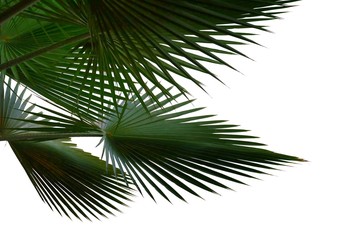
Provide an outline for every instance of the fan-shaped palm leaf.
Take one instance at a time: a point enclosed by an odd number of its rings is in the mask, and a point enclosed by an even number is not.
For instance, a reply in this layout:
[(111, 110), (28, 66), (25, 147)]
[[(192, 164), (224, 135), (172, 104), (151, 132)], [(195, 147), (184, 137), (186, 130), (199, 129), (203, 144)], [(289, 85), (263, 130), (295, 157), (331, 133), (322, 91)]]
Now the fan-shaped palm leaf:
[[(0, 89), (0, 141), (5, 140), (9, 141), (16, 140), (45, 140), (79, 136), (103, 136), (100, 130), (90, 122), (71, 116), (68, 112), (61, 113), (56, 107), (52, 109), (34, 104), (30, 102), (31, 95), (25, 97), (26, 93), (26, 89), (20, 86), (20, 83), (15, 83), (10, 79), (6, 82), (3, 74)], [(43, 113), (35, 110), (36, 108), (44, 111)]]
[[(125, 204), (131, 194), (127, 184), (133, 182), (140, 191), (144, 190), (154, 199), (153, 189), (169, 201), (168, 192), (183, 200), (182, 190), (200, 197), (195, 187), (215, 193), (214, 187), (228, 188), (224, 180), (240, 183), (239, 176), (251, 178), (284, 165), (302, 160), (298, 158), (266, 150), (243, 130), (224, 121), (213, 120), (211, 115), (194, 116), (201, 108), (182, 109), (190, 104), (191, 100), (175, 102), (188, 92), (181, 79), (185, 78), (202, 88), (204, 81), (191, 76), (191, 69), (216, 77), (208, 67), (208, 63), (231, 65), (221, 59), (221, 54), (239, 54), (245, 56), (235, 45), (255, 43), (250, 37), (254, 30), (267, 30), (260, 22), (274, 18), (296, 0), (141, 0), (54, 0), (48, 1), (0, 0), (0, 141), (8, 141), (42, 199), (51, 207), (68, 216), (72, 215), (85, 218), (103, 216), (117, 209), (114, 203)], [(69, 142), (69, 136), (101, 136), (104, 143), (105, 162), (79, 149)], [(20, 83), (27, 87), (52, 104), (55, 109), (30, 103)], [(111, 161), (114, 173), (108, 176), (106, 169)], [(116, 179), (115, 175), (123, 175), (122, 179)]]
[(70, 217), (70, 213), (79, 219), (82, 216), (89, 219), (90, 214), (95, 217), (104, 216), (118, 210), (115, 204), (126, 205), (131, 195), (131, 189), (124, 184), (123, 180), (117, 179), (106, 172), (105, 162), (95, 157), (76, 148), (75, 145), (62, 141), (55, 140), (51, 141), (34, 142), (30, 141), (20, 141), (10, 142), (11, 147), (22, 165), (41, 198), (45, 202), (53, 209)]
[(26, 90), (20, 90), (20, 84), (18, 83), (12, 88), (12, 82), (10, 79), (7, 83), (5, 80), (5, 75), (0, 73), (0, 140), (4, 140), (13, 135), (18, 134), (19, 129), (36, 127), (30, 123), (35, 120), (37, 116), (30, 116), (28, 113), (34, 109), (35, 105), (29, 105), (29, 101), (30, 97), (24, 98)]
[[(1, 60), (8, 76), (19, 81), (39, 93), (42, 97), (46, 97), (56, 103), (65, 107), (75, 114), (92, 119), (92, 113), (102, 109), (104, 104), (109, 104), (108, 98), (114, 96), (104, 90), (108, 88), (108, 84), (100, 83), (98, 79), (107, 80), (107, 78), (98, 73), (85, 72), (69, 67), (71, 65), (82, 65), (84, 69), (84, 59), (90, 57), (85, 54), (81, 54), (81, 58), (67, 46), (56, 46), (60, 43), (68, 42), (69, 40), (80, 39), (86, 37), (83, 29), (70, 26), (62, 26), (57, 24), (42, 22), (35, 20), (18, 17), (14, 17), (2, 26), (2, 30), (1, 34), (3, 39), (1, 46)], [(116, 100), (122, 99), (120, 92), (126, 92), (125, 88), (120, 91), (117, 87), (113, 89), (117, 94)], [(49, 53), (48, 48), (54, 48)]]
[[(30, 97), (23, 99), (27, 89), (20, 90), (20, 83), (13, 86), (11, 80), (0, 83), (0, 140), (7, 140), (15, 153), (41, 198), (53, 209), (70, 217), (69, 212), (78, 218), (82, 216), (87, 218), (91, 215), (97, 218), (118, 209), (114, 203), (125, 205), (131, 195), (130, 188), (125, 185), (124, 179), (117, 179), (106, 171), (107, 166), (105, 162), (77, 148), (74, 144), (68, 143), (69, 140), (47, 140), (61, 138), (67, 135), (76, 136), (76, 133), (88, 132), (90, 127), (84, 123), (68, 116), (43, 107), (44, 110), (50, 111), (53, 115), (32, 111), (36, 106), (29, 102)], [(96, 131), (93, 126), (92, 132)]]
[[(235, 182), (242, 183), (230, 174), (253, 178), (253, 174), (260, 174), (288, 163), (293, 163), (302, 160), (295, 157), (276, 153), (257, 147), (263, 145), (249, 140), (255, 138), (243, 133), (245, 131), (223, 121), (209, 120), (210, 115), (200, 116), (187, 116), (192, 115), (201, 109), (179, 110), (182, 106), (192, 103), (188, 101), (171, 106), (160, 108), (148, 99), (148, 95), (144, 94), (143, 99), (152, 114), (148, 114), (141, 105), (139, 100), (130, 104), (121, 119), (115, 118), (106, 122), (104, 129), (106, 133), (104, 140), (104, 152), (106, 160), (118, 165), (118, 167), (129, 174), (140, 191), (142, 187), (154, 199), (149, 186), (151, 186), (165, 198), (169, 199), (160, 186), (166, 189), (179, 198), (184, 199), (174, 186), (175, 185), (195, 195), (200, 196), (189, 186), (193, 185), (208, 191), (214, 192), (211, 186), (227, 188), (222, 182), (214, 179), (223, 179)], [(161, 104), (166, 105), (170, 100), (164, 99)], [(161, 97), (160, 93), (157, 97)]]
[[(294, 1), (276, 0), (263, 1), (253, 0), (214, 0), (208, 1), (172, 0), (120, 1), (98, 0), (55, 0), (53, 1), (39, 1), (22, 14), (12, 18), (2, 25), (0, 47), (2, 49), (0, 69), (8, 69), (8, 75), (29, 86), (43, 96), (67, 108), (75, 114), (86, 116), (101, 117), (97, 113), (107, 111), (106, 107), (111, 101), (114, 106), (122, 97), (129, 98), (128, 91), (132, 92), (140, 99), (139, 87), (141, 86), (153, 100), (158, 101), (150, 89), (152, 85), (168, 96), (167, 85), (174, 85), (181, 93), (187, 93), (176, 75), (190, 80), (201, 87), (203, 82), (190, 75), (189, 68), (215, 76), (202, 62), (208, 62), (229, 65), (219, 57), (218, 53), (232, 53), (243, 54), (233, 47), (232, 44), (254, 43), (249, 37), (249, 30), (264, 30), (259, 21), (273, 19)], [(233, 40), (221, 38), (221, 36), (232, 37)], [(11, 35), (11, 28), (15, 31), (16, 35)], [(24, 44), (28, 40), (32, 44)]]

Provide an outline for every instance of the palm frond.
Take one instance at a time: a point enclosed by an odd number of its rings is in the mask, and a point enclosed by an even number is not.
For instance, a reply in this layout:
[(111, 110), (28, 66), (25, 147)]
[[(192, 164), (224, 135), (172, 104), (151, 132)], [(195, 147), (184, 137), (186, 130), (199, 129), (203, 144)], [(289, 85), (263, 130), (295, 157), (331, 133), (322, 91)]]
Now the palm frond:
[[(106, 122), (104, 129), (106, 133), (104, 140), (104, 155), (107, 162), (111, 161), (113, 165), (117, 165), (122, 171), (129, 174), (140, 191), (144, 190), (154, 199), (151, 187), (164, 197), (169, 200), (163, 189), (165, 189), (179, 198), (184, 200), (183, 196), (179, 193), (175, 186), (199, 197), (199, 194), (190, 186), (194, 186), (214, 193), (213, 186), (228, 188), (220, 179), (240, 183), (244, 183), (235, 176), (254, 178), (258, 174), (264, 174), (268, 170), (272, 170), (284, 165), (297, 162), (302, 160), (295, 157), (269, 151), (261, 148), (262, 144), (252, 141), (254, 137), (244, 133), (245, 131), (223, 121), (209, 119), (212, 115), (205, 115), (193, 116), (199, 109), (181, 110), (182, 107), (192, 102), (188, 101), (160, 108), (150, 100), (148, 94), (143, 94), (143, 99), (151, 113), (147, 113), (138, 101), (130, 104), (121, 119), (115, 118)], [(161, 104), (168, 104), (170, 100), (164, 99)], [(159, 94), (159, 98), (165, 95)]]
[[(93, 119), (100, 116), (96, 115), (100, 110), (105, 109), (108, 104), (113, 102), (105, 99), (114, 96), (105, 89), (110, 88), (108, 83), (105, 84), (99, 80), (108, 81), (108, 77), (104, 77), (102, 73), (82, 70), (71, 67), (80, 65), (85, 69), (91, 67), (84, 63), (91, 57), (83, 52), (79, 53), (72, 49), (74, 47), (66, 45), (71, 39), (79, 40), (86, 37), (86, 30), (71, 26), (67, 26), (19, 17), (15, 17), (2, 26), (0, 36), (4, 41), (0, 41), (1, 55), (1, 62), (0, 67), (2, 70), (6, 69), (7, 76), (27, 86), (45, 98), (49, 99), (55, 103), (66, 108), (74, 114), (79, 115), (83, 118)], [(121, 89), (118, 87), (112, 87), (116, 93), (115, 101), (122, 100), (121, 93), (126, 93), (127, 89)], [(60, 43), (66, 44), (63, 47)]]
[(10, 136), (18, 133), (17, 129), (24, 128), (28, 128), (35, 127), (30, 122), (36, 119), (36, 116), (30, 116), (28, 113), (32, 111), (35, 106), (29, 104), (30, 97), (24, 97), (26, 89), (20, 90), (20, 84), (18, 83), (12, 87), (12, 80), (5, 81), (5, 75), (1, 73), (0, 80), (0, 140), (5, 139)]
[(0, 141), (5, 140), (9, 141), (16, 140), (44, 140), (57, 139), (66, 137), (85, 136), (103, 136), (96, 123), (95, 123), (74, 117), (64, 109), (60, 109), (54, 104), (52, 109), (47, 107), (34, 104), (30, 101), (31, 95), (27, 94), (27, 89), (22, 87), (20, 83), (14, 83), (11, 79), (5, 80), (4, 75), (2, 75), (3, 79), (0, 89)]
[(23, 167), (35, 188), (42, 199), (52, 209), (69, 217), (74, 216), (80, 219), (83, 217), (88, 219), (92, 216), (96, 218), (107, 215), (119, 210), (116, 205), (126, 205), (132, 195), (131, 190), (125, 183), (123, 179), (116, 179), (113, 175), (106, 172), (106, 163), (98, 158), (91, 155), (76, 148), (74, 144), (68, 143), (68, 140), (54, 140), (52, 141), (33, 142), (31, 141), (20, 141), (10, 142), (10, 145)]
[[(233, 45), (240, 44), (256, 43), (250, 38), (253, 30), (267, 30), (258, 22), (273, 19), (292, 4), (296, 0), (270, 0), (266, 1), (250, 0), (221, 0), (201, 1), (179, 0), (112, 1), (108, 0), (60, 0), (56, 1), (40, 1), (24, 13), (5, 23), (1, 34), (7, 37), (8, 26), (13, 25), (15, 29), (25, 29), (23, 21), (33, 25), (13, 38), (9, 38), (4, 42), (0, 42), (3, 51), (1, 55), (3, 67), (27, 53), (32, 58), (8, 68), (9, 76), (29, 86), (44, 97), (48, 98), (67, 108), (75, 114), (95, 118), (109, 110), (106, 106), (110, 104), (115, 107), (121, 99), (129, 99), (134, 94), (140, 99), (140, 88), (144, 89), (153, 100), (160, 103), (150, 89), (154, 86), (170, 98), (174, 94), (167, 91), (168, 86), (174, 86), (183, 94), (187, 94), (188, 90), (184, 88), (180, 77), (187, 79), (202, 88), (204, 82), (193, 77), (189, 70), (195, 70), (216, 77), (205, 63), (215, 63), (230, 66), (218, 54), (238, 54), (246, 56)], [(71, 42), (66, 41), (81, 34), (85, 34), (84, 40)], [(38, 56), (31, 55), (39, 52), (40, 45), (49, 51)], [(32, 44), (24, 44), (24, 39), (34, 39), (40, 42)], [(57, 46), (50, 51), (47, 46)], [(64, 46), (56, 45), (65, 42)]]
[[(144, 191), (155, 200), (155, 191), (170, 202), (169, 193), (185, 201), (181, 190), (200, 197), (199, 189), (215, 193), (217, 188), (228, 188), (228, 182), (246, 184), (242, 179), (252, 178), (283, 166), (303, 161), (299, 158), (267, 150), (243, 129), (220, 120), (214, 120), (214, 115), (199, 115), (200, 108), (188, 108), (192, 101), (180, 99), (188, 94), (183, 81), (187, 80), (203, 89), (204, 81), (193, 76), (194, 70), (217, 79), (209, 64), (231, 65), (222, 59), (222, 54), (236, 54), (247, 57), (237, 45), (258, 44), (250, 37), (259, 31), (267, 31), (264, 21), (274, 19), (298, 0), (133, 0), (62, 0), (44, 1), (0, 0), (0, 141), (8, 141), (40, 196), (51, 208), (70, 217), (87, 218), (104, 216), (118, 210), (116, 204), (125, 205), (131, 195), (131, 189), (127, 187), (129, 183), (134, 184), (140, 192)], [(69, 136), (102, 136), (104, 147), (103, 156), (106, 162), (79, 149), (71, 143)], [(51, 103), (54, 108), (32, 104), (21, 84), (37, 93), (39, 97)], [(107, 174), (108, 163), (112, 165), (113, 173)]]
[[(71, 137), (80, 132), (94, 132), (94, 128), (79, 120), (45, 107), (36, 106), (53, 114), (51, 115), (34, 111), (35, 105), (30, 102), (30, 95), (24, 99), (27, 89), (22, 89), (19, 83), (14, 84), (11, 80), (5, 81), (3, 76), (0, 86), (0, 140), (7, 140), (15, 153), (41, 198), (53, 209), (69, 217), (72, 215), (78, 218), (92, 216), (96, 218), (119, 211), (115, 204), (125, 205), (131, 195), (131, 190), (127, 185), (132, 180), (117, 179), (106, 171), (107, 167), (105, 162), (77, 148), (74, 144), (68, 143), (69, 139), (65, 140), (48, 140), (60, 138), (68, 133)], [(30, 141), (33, 137), (37, 141)], [(23, 138), (27, 141), (18, 141)]]
[(0, 25), (7, 21), (8, 20), (12, 17), (17, 15), (23, 11), (28, 8), (39, 0), (28, 0), (24, 1), (12, 0), (1, 0), (0, 3)]

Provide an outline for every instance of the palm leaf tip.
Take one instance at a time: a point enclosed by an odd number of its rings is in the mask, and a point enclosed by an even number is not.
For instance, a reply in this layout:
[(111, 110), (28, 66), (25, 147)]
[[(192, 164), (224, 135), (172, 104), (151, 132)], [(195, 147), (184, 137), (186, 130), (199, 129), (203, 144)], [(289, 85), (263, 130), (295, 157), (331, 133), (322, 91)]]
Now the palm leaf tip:
[(50, 208), (69, 217), (74, 216), (80, 219), (83, 218), (89, 219), (94, 218), (104, 217), (109, 214), (119, 211), (118, 206), (126, 206), (133, 196), (132, 189), (127, 186), (124, 182), (106, 173), (105, 162), (95, 157), (76, 148), (75, 145), (63, 140), (54, 140), (38, 142), (25, 141), (9, 142), (12, 148), (42, 200), (48, 204)]
[[(209, 116), (193, 116), (199, 109), (184, 110), (180, 111), (176, 108), (187, 104), (171, 105), (162, 109), (150, 101), (144, 101), (150, 104), (146, 107), (152, 110), (150, 114), (141, 107), (139, 101), (135, 101), (125, 112), (121, 119), (114, 118), (106, 122), (103, 130), (108, 133), (104, 138), (104, 151), (107, 155), (106, 160), (111, 162), (128, 173), (137, 188), (146, 192), (155, 200), (154, 191), (170, 201), (166, 191), (185, 201), (180, 191), (184, 191), (199, 197), (198, 189), (216, 193), (215, 188), (229, 188), (223, 181), (227, 181), (245, 184), (239, 177), (248, 178), (255, 178), (256, 175), (263, 174), (289, 164), (302, 161), (303, 160), (296, 157), (277, 153), (261, 148), (262, 144), (252, 141), (254, 137), (244, 134), (246, 131), (220, 121), (208, 119)], [(142, 97), (146, 99), (146, 93)]]

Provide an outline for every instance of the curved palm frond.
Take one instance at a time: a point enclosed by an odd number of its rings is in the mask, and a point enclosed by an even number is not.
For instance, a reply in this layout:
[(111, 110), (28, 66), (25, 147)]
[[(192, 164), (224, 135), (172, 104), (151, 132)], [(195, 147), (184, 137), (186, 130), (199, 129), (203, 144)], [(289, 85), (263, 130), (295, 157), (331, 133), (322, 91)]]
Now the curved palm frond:
[[(81, 121), (47, 108), (37, 106), (53, 114), (50, 115), (34, 111), (36, 105), (29, 103), (30, 96), (23, 100), (27, 89), (22, 89), (19, 83), (14, 85), (11, 80), (2, 81), (0, 85), (0, 140), (7, 140), (40, 196), (51, 208), (70, 217), (70, 213), (79, 218), (83, 217), (87, 218), (91, 215), (97, 218), (118, 210), (114, 203), (125, 205), (131, 195), (131, 190), (127, 185), (132, 180), (117, 179), (106, 171), (107, 167), (105, 162), (77, 148), (74, 144), (68, 143), (69, 139), (65, 140), (48, 140), (54, 138), (59, 138), (67, 133), (71, 136), (81, 133), (94, 132), (94, 128)], [(19, 139), (26, 139), (26, 141), (19, 141)]]
[(29, 141), (18, 141), (10, 142), (10, 145), (23, 167), (38, 193), (44, 202), (48, 204), (51, 209), (54, 209), (61, 214), (64, 214), (70, 218), (72, 215), (80, 219), (84, 217), (88, 219), (92, 216), (96, 218), (110, 214), (114, 211), (119, 211), (115, 204), (126, 205), (132, 195), (131, 190), (122, 179), (118, 179), (106, 172), (106, 163), (103, 161), (81, 150), (77, 149), (75, 145), (67, 142), (69, 140), (54, 140), (37, 142)]
[[(117, 164), (121, 171), (129, 174), (139, 190), (144, 189), (154, 199), (150, 186), (165, 198), (170, 200), (162, 189), (166, 189), (177, 197), (184, 200), (181, 194), (173, 187), (174, 185), (194, 195), (199, 196), (191, 186), (195, 186), (214, 193), (212, 186), (227, 188), (222, 182), (216, 179), (228, 180), (233, 182), (242, 183), (235, 176), (254, 178), (255, 174), (263, 174), (268, 170), (272, 170), (285, 165), (303, 160), (295, 157), (273, 152), (260, 148), (261, 144), (251, 141), (253, 137), (243, 133), (246, 131), (221, 121), (208, 119), (211, 115), (191, 116), (200, 109), (181, 110), (180, 107), (190, 104), (191, 100), (174, 105), (160, 108), (150, 100), (148, 95), (144, 93), (143, 98), (151, 114), (147, 113), (138, 101), (130, 104), (121, 119), (114, 118), (106, 122), (103, 128), (106, 133), (104, 140), (104, 154), (107, 162), (111, 161), (113, 165)], [(166, 105), (170, 100), (164, 99), (161, 104)], [(156, 97), (164, 96), (160, 94)]]
[(6, 82), (5, 79), (5, 75), (1, 73), (0, 80), (0, 140), (5, 139), (12, 135), (17, 134), (19, 129), (26, 128), (31, 128), (35, 126), (30, 122), (36, 119), (36, 116), (30, 116), (28, 113), (32, 111), (35, 106), (29, 104), (30, 97), (24, 98), (26, 90), (20, 90), (20, 85), (18, 82), (12, 89), (12, 81), (10, 80)]
[[(150, 88), (154, 86), (169, 97), (173, 95), (166, 90), (168, 86), (174, 86), (184, 95), (188, 92), (182, 85), (179, 76), (189, 80), (202, 87), (203, 82), (190, 75), (189, 68), (216, 77), (203, 63), (208, 62), (231, 66), (220, 58), (219, 54), (244, 54), (234, 48), (233, 44), (256, 43), (249, 38), (251, 30), (266, 30), (264, 26), (258, 25), (259, 21), (272, 19), (296, 0), (279, 0), (260, 1), (256, 0), (218, 0), (204, 1), (176, 0), (117, 1), (103, 0), (57, 0), (55, 1), (41, 1), (4, 25), (11, 26), (15, 29), (21, 28), (21, 19), (32, 25), (25, 33), (13, 38), (8, 36), (6, 27), (2, 27), (2, 35), (6, 37), (6, 41), (0, 42), (4, 51), (0, 67), (10, 69), (9, 75), (29, 86), (43, 96), (62, 105), (75, 114), (86, 116), (99, 117), (98, 112), (106, 112), (108, 103), (115, 107), (120, 99), (130, 99), (129, 91), (141, 99), (139, 88), (143, 88), (153, 100), (159, 102)], [(33, 35), (38, 44), (24, 44), (24, 40)], [(22, 46), (31, 46), (23, 52)], [(18, 40), (21, 47), (13, 46)], [(28, 54), (28, 59), (24, 58), (24, 54)], [(225, 39), (221, 36), (232, 37)]]
[[(0, 45), (2, 52), (0, 59), (2, 64), (0, 66), (5, 69), (7, 76), (20, 82), (37, 92), (41, 96), (51, 100), (58, 105), (65, 107), (74, 114), (89, 119), (96, 119), (99, 111), (106, 109), (106, 105), (114, 102), (107, 100), (115, 95), (105, 90), (108, 88), (116, 91), (115, 101), (123, 99), (122, 94), (128, 91), (117, 87), (109, 87), (109, 84), (100, 83), (100, 79), (108, 82), (108, 78), (101, 73), (91, 72), (92, 67), (83, 64), (90, 56), (83, 53), (80, 54), (67, 45), (60, 46), (59, 43), (65, 44), (71, 40), (78, 41), (87, 36), (86, 30), (71, 26), (67, 26), (19, 17), (14, 17), (6, 23), (2, 25), (0, 37), (4, 41), (0, 41)], [(72, 67), (69, 67), (73, 65), (91, 69), (86, 72)]]
[[(224, 54), (237, 54), (247, 57), (236, 45), (247, 44), (258, 44), (250, 38), (257, 30), (266, 31), (263, 21), (274, 19), (297, 0), (120, 0), (54, 0), (48, 1), (0, 0), (0, 141), (8, 141), (43, 201), (61, 214), (82, 218), (99, 217), (117, 211), (116, 204), (125, 205), (131, 195), (131, 189), (126, 186), (131, 183), (155, 199), (154, 190), (170, 202), (169, 193), (184, 200), (181, 190), (200, 197), (198, 189), (215, 192), (215, 187), (228, 188), (226, 181), (244, 184), (238, 177), (251, 178), (286, 165), (304, 160), (266, 150), (242, 129), (220, 120), (213, 120), (214, 115), (196, 115), (201, 108), (187, 108), (192, 100), (178, 101), (180, 97), (187, 96), (188, 90), (183, 87), (183, 81), (187, 79), (202, 89), (204, 81), (193, 77), (190, 73), (194, 70), (217, 78), (209, 67), (209, 63), (232, 66), (220, 57)], [(104, 144), (103, 155), (106, 162), (77, 148), (68, 140), (76, 136), (101, 136)], [(20, 84), (37, 93), (39, 97), (51, 103), (55, 108), (31, 104)], [(113, 174), (107, 174), (107, 166), (111, 163)]]
[[(57, 139), (66, 137), (83, 136), (102, 136), (102, 134), (93, 123), (72, 116), (67, 112), (61, 113), (60, 109), (53, 107), (53, 109), (38, 105), (30, 102), (31, 95), (27, 96), (26, 89), (21, 86), (20, 83), (14, 83), (11, 79), (5, 80), (3, 75), (3, 80), (0, 89), (0, 141), (7, 140), (7, 141), (18, 140), (44, 140)], [(43, 110), (43, 112), (38, 111), (36, 109)]]

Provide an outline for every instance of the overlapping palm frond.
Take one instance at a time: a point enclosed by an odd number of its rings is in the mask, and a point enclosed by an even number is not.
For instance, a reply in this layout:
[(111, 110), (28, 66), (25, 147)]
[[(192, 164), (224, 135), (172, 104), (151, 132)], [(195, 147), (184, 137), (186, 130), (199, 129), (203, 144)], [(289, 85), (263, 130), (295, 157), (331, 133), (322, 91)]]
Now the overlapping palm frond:
[(3, 74), (0, 89), (0, 140), (12, 141), (12, 139), (21, 140), (45, 140), (62, 138), (72, 136), (102, 136), (102, 134), (93, 123), (72, 116), (67, 112), (61, 113), (60, 109), (53, 108), (53, 109), (35, 104), (30, 101), (31, 95), (28, 94), (27, 89), (22, 87), (20, 83), (14, 83), (11, 79), (5, 80), (5, 76)]
[[(235, 44), (256, 43), (249, 38), (252, 30), (266, 30), (257, 22), (274, 18), (295, 1), (287, 0), (272, 0), (266, 1), (250, 0), (213, 0), (209, 1), (171, 0), (121, 1), (99, 0), (55, 0), (53, 1), (40, 1), (23, 13), (4, 24), (1, 34), (6, 41), (0, 42), (2, 61), (0, 68), (8, 68), (10, 76), (28, 85), (43, 96), (67, 108), (75, 114), (91, 117), (101, 117), (96, 113), (109, 111), (105, 108), (110, 103), (114, 106), (122, 98), (128, 99), (133, 92), (140, 100), (139, 87), (142, 87), (153, 100), (158, 101), (150, 89), (153, 85), (169, 97), (173, 95), (167, 91), (167, 86), (175, 86), (183, 95), (188, 92), (182, 85), (181, 77), (189, 80), (202, 87), (203, 82), (190, 74), (189, 69), (199, 71), (216, 77), (203, 62), (231, 65), (219, 58), (219, 54), (244, 54), (232, 46)], [(10, 27), (18, 32), (15, 36), (9, 36)], [(27, 45), (24, 41), (31, 41)]]
[[(1, 37), (4, 39), (0, 44), (2, 52), (0, 68), (6, 69), (7, 76), (24, 84), (35, 91), (42, 96), (66, 108), (73, 113), (84, 118), (92, 119), (96, 118), (96, 113), (113, 101), (105, 100), (114, 96), (105, 89), (110, 88), (108, 83), (100, 83), (100, 78), (104, 81), (108, 81), (108, 78), (99, 73), (86, 71), (84, 69), (92, 67), (85, 62), (92, 56), (82, 53), (81, 55), (65, 43), (71, 41), (78, 41), (87, 37), (86, 30), (76, 27), (44, 22), (36, 20), (19, 17), (15, 17), (2, 25)], [(116, 94), (115, 100), (123, 99), (121, 96), (123, 92), (126, 93), (126, 89), (121, 89), (114, 87)], [(70, 66), (81, 66), (82, 70)], [(65, 44), (64, 46), (57, 46), (60, 44)]]
[(20, 85), (19, 83), (14, 86), (14, 88), (11, 87), (12, 83), (11, 80), (6, 82), (4, 74), (0, 74), (0, 140), (4, 140), (13, 135), (18, 134), (19, 130), (23, 128), (29, 128), (36, 127), (30, 123), (30, 122), (36, 119), (36, 116), (30, 116), (28, 113), (34, 109), (34, 105), (29, 104), (30, 97), (24, 98), (26, 90), (20, 90)]
[[(150, 186), (169, 201), (168, 195), (158, 186), (163, 187), (180, 199), (184, 199), (176, 188), (180, 188), (194, 195), (199, 196), (193, 188), (195, 186), (214, 193), (213, 186), (228, 188), (220, 179), (241, 183), (235, 176), (254, 178), (255, 174), (263, 174), (268, 170), (273, 170), (281, 166), (303, 160), (295, 157), (276, 153), (260, 148), (261, 144), (251, 141), (254, 137), (244, 134), (245, 130), (238, 128), (223, 121), (209, 119), (210, 115), (193, 115), (201, 109), (182, 110), (179, 108), (192, 103), (187, 101), (178, 104), (160, 108), (150, 100), (148, 94), (143, 94), (143, 99), (150, 111), (150, 115), (142, 108), (139, 99), (130, 104), (121, 119), (115, 118), (107, 121), (103, 128), (106, 133), (104, 137), (104, 154), (107, 161), (111, 161), (113, 165), (117, 165), (122, 171), (129, 174), (140, 191), (144, 189), (154, 199)], [(166, 105), (171, 101), (164, 99), (161, 105)], [(162, 97), (161, 93), (157, 97)]]
[[(78, 218), (84, 217), (90, 219), (90, 215), (96, 218), (119, 211), (115, 204), (126, 205), (132, 195), (132, 191), (128, 185), (131, 180), (126, 178), (118, 179), (112, 174), (108, 174), (106, 163), (98, 158), (76, 148), (76, 145), (70, 143), (68, 139), (59, 139), (70, 134), (74, 136), (83, 133), (87, 136), (92, 136), (88, 133), (96, 133), (96, 129), (79, 120), (44, 107), (39, 107), (49, 111), (52, 115), (34, 111), (35, 105), (30, 103), (30, 96), (23, 99), (27, 89), (22, 89), (19, 83), (13, 85), (11, 80), (3, 81), (0, 86), (0, 107), (0, 140), (7, 140), (43, 201), (47, 203), (52, 209), (69, 217), (72, 215)], [(96, 136), (102, 136), (98, 132)]]
[(132, 191), (125, 183), (123, 179), (116, 179), (114, 175), (108, 174), (106, 170), (105, 162), (79, 149), (74, 145), (62, 140), (46, 141), (37, 142), (29, 141), (20, 141), (10, 142), (11, 147), (19, 160), (31, 181), (41, 198), (45, 202), (54, 210), (69, 217), (72, 215), (78, 218), (84, 217), (88, 219), (92, 216), (96, 218), (100, 216), (105, 216), (119, 210), (116, 205), (126, 205), (132, 195)]
[[(239, 50), (237, 45), (257, 43), (250, 38), (255, 32), (267, 30), (262, 21), (274, 19), (298, 0), (120, 0), (116, 1), (110, 0), (0, 0), (0, 141), (8, 141), (40, 196), (51, 208), (70, 217), (87, 218), (104, 216), (118, 210), (116, 204), (125, 205), (131, 196), (132, 184), (155, 199), (155, 192), (170, 201), (169, 193), (185, 201), (184, 192), (200, 196), (199, 189), (215, 193), (217, 188), (228, 188), (228, 182), (245, 183), (238, 178), (252, 178), (283, 166), (301, 161), (299, 158), (269, 151), (238, 127), (215, 119), (213, 115), (198, 115), (201, 108), (188, 107), (193, 100), (180, 100), (190, 92), (183, 87), (185, 79), (202, 88), (205, 82), (192, 76), (193, 70), (217, 78), (210, 68), (210, 64), (232, 65), (220, 58), (224, 54), (236, 54), (248, 57)], [(94, 136), (101, 137), (104, 144), (103, 158), (106, 162), (79, 149), (70, 142), (70, 137), (85, 137)], [(27, 88), (52, 106), (33, 105), (28, 98)], [(109, 163), (113, 169), (110, 175), (107, 171)]]

